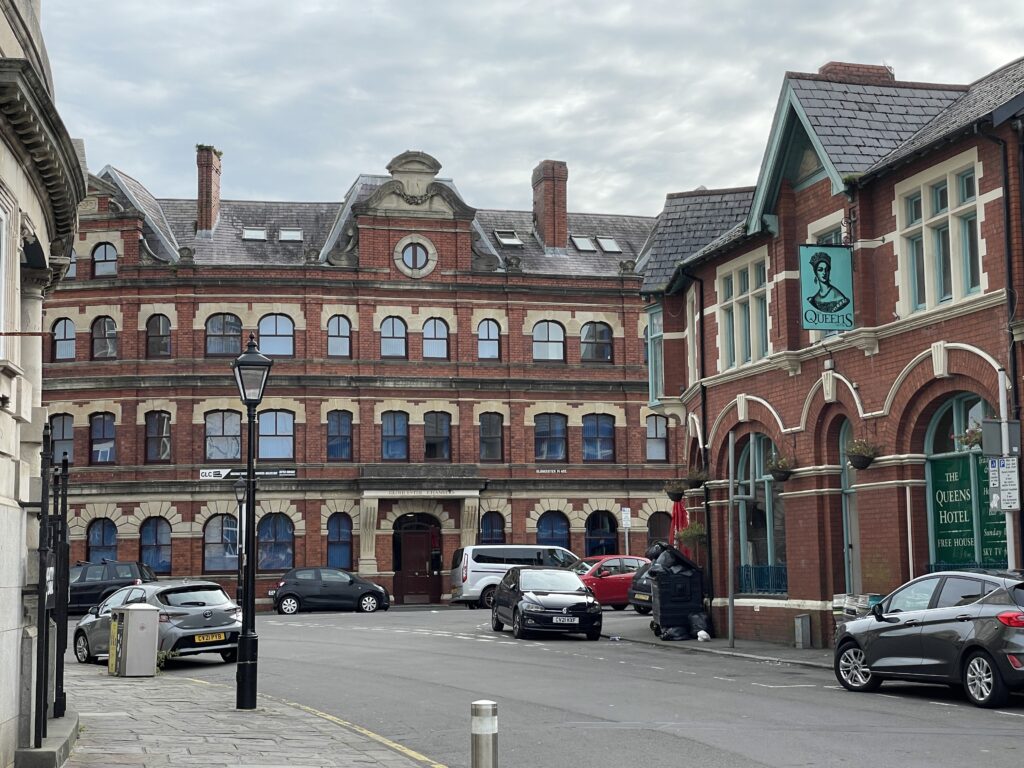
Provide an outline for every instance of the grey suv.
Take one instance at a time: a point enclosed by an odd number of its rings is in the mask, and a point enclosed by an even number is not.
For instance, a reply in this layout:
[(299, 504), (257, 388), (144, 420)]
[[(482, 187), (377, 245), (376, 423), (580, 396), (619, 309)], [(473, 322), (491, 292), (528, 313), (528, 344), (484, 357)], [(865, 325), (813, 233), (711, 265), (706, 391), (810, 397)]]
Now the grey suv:
[(120, 589), (98, 606), (93, 606), (78, 623), (74, 632), (73, 648), (77, 662), (88, 663), (108, 654), (111, 609), (137, 603), (147, 603), (160, 609), (158, 650), (177, 655), (189, 655), (205, 653), (219, 653), (226, 663), (236, 661), (238, 639), (241, 629), (241, 610), (215, 582), (197, 580), (174, 580), (134, 585)]

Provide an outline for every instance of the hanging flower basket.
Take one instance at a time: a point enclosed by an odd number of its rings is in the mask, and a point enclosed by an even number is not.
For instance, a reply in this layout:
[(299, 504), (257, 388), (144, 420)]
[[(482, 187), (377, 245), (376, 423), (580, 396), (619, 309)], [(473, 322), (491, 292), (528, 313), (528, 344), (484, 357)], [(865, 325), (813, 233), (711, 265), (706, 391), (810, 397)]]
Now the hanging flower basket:
[(668, 496), (672, 501), (681, 501), (687, 487), (686, 483), (683, 480), (675, 479), (666, 482), (664, 486), (664, 490)]
[(876, 445), (864, 439), (853, 439), (847, 444), (846, 451), (849, 462), (855, 469), (866, 469), (880, 453), (880, 448)]
[(854, 454), (848, 455), (849, 462), (855, 469), (862, 470), (867, 468), (873, 462), (874, 458), (873, 456)]
[(780, 469), (773, 469), (769, 470), (772, 477), (775, 481), (784, 482), (789, 479), (792, 474), (792, 470)]
[(709, 478), (707, 472), (701, 469), (691, 468), (688, 473), (684, 481), (689, 489), (697, 489), (703, 486)]
[(775, 481), (782, 482), (787, 481), (792, 474), (796, 465), (795, 460), (783, 455), (773, 454), (766, 463), (766, 467)]

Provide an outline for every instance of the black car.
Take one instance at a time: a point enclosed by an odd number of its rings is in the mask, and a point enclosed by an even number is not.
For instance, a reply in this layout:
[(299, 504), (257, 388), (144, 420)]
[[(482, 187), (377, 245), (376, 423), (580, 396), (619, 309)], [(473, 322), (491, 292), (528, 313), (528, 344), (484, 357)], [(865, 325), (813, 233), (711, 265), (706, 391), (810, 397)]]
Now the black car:
[(70, 568), (69, 577), (69, 596), (68, 611), (72, 613), (83, 613), (93, 606), (101, 603), (120, 588), (131, 585), (137, 585), (158, 580), (156, 575), (148, 565), (135, 561), (112, 561), (106, 560), (100, 563), (80, 562)]
[(653, 562), (648, 562), (636, 571), (633, 576), (627, 594), (628, 602), (638, 614), (645, 615), (652, 611), (652, 587), (648, 572)]
[(326, 610), (349, 609), (375, 613), (378, 609), (387, 610), (390, 606), (390, 598), (386, 588), (343, 570), (323, 567), (319, 568), (298, 568), (288, 571), (276, 587), (269, 590), (267, 595), (274, 599), (275, 609), (281, 614), (294, 614), (301, 610)]
[(970, 702), (982, 707), (997, 707), (1005, 703), (1010, 691), (1024, 688), (1024, 572), (976, 571), (947, 571), (924, 575), (905, 584), (872, 607), (867, 615), (841, 623), (837, 628), (833, 671), (842, 686), (853, 691), (875, 691), (887, 678), (927, 683), (962, 684)]
[(502, 632), (506, 623), (511, 624), (513, 635), (519, 640), (532, 631), (575, 633), (585, 633), (588, 640), (599, 640), (602, 627), (602, 607), (574, 571), (553, 568), (521, 566), (510, 569), (499, 583), (494, 596), (491, 621), (492, 630)]

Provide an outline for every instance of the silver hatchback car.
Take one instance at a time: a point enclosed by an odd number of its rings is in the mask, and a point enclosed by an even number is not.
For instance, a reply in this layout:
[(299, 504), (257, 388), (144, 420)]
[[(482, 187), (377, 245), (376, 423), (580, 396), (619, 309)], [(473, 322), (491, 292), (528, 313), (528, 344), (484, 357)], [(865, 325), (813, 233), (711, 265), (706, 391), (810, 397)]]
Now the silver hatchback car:
[(198, 580), (176, 580), (154, 582), (123, 587), (97, 606), (92, 606), (75, 627), (73, 645), (75, 657), (79, 663), (90, 663), (100, 656), (108, 656), (111, 609), (138, 603), (147, 603), (160, 609), (158, 640), (158, 651), (179, 656), (217, 652), (228, 663), (236, 661), (238, 640), (241, 630), (241, 608), (233, 602), (218, 583)]

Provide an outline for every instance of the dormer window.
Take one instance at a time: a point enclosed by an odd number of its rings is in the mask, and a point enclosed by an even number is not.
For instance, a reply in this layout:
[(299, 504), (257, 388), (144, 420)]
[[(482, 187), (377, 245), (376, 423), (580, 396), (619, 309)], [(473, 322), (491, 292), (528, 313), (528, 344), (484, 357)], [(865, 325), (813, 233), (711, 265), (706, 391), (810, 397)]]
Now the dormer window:
[(242, 234), (242, 240), (266, 241), (267, 237), (267, 231), (265, 227), (243, 227)]
[(514, 230), (494, 230), (494, 235), (500, 245), (505, 246), (513, 246), (522, 247), (524, 243)]
[(571, 236), (572, 243), (578, 251), (592, 252), (598, 251), (591, 238), (583, 236)]
[(605, 236), (597, 236), (596, 240), (602, 251), (609, 253), (622, 253), (622, 249), (614, 238)]
[(279, 231), (279, 241), (284, 242), (303, 242), (303, 230), (300, 228), (281, 228)]

